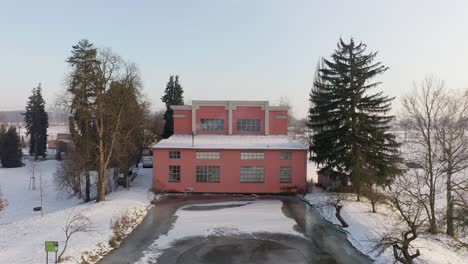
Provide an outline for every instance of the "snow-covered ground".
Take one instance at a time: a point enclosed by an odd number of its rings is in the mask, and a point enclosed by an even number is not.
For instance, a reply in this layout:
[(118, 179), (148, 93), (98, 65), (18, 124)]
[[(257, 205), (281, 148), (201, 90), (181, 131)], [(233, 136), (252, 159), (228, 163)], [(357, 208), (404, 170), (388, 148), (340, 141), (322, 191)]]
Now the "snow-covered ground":
[(181, 208), (176, 212), (177, 220), (174, 227), (167, 234), (160, 237), (150, 246), (148, 251), (144, 255), (137, 263), (153, 263), (157, 259), (164, 249), (170, 248), (172, 242), (186, 237), (199, 236), (239, 234), (248, 234), (256, 232), (270, 232), (274, 233), (281, 230), (281, 233), (293, 234), (301, 236), (301, 234), (294, 230), (295, 221), (285, 216), (281, 213), (282, 202), (273, 200), (260, 200), (251, 202), (232, 202), (210, 203), (209, 206), (240, 204), (244, 206), (226, 208), (218, 210), (204, 210), (198, 211), (184, 210), (185, 207), (197, 206), (197, 204), (188, 205)]
[[(102, 243), (107, 247), (109, 239), (112, 235), (112, 225), (116, 219), (123, 215), (135, 212), (141, 218), (145, 215), (152, 196), (148, 190), (151, 186), (152, 178), (151, 169), (140, 169), (139, 175), (135, 180), (131, 189), (118, 191), (110, 194), (106, 197), (107, 201), (98, 203), (92, 202), (84, 204), (76, 198), (69, 198), (57, 193), (53, 179), (56, 169), (60, 163), (54, 160), (37, 161), (36, 174), (36, 191), (29, 190), (31, 170), (30, 162), (26, 160), (26, 166), (13, 169), (0, 168), (0, 188), (8, 202), (8, 207), (0, 213), (0, 263), (43, 263), (45, 259), (44, 244), (46, 240), (59, 241), (59, 252), (64, 244), (65, 236), (62, 228), (70, 215), (80, 212), (91, 220), (95, 228), (93, 233), (78, 233), (70, 240), (65, 256), (72, 256), (68, 263), (76, 263), (84, 251), (92, 251), (97, 248), (97, 243)], [(39, 175), (42, 175), (44, 216), (42, 218), (39, 212), (34, 212), (32, 208), (40, 205), (39, 186)]]
[[(352, 194), (350, 199), (343, 202), (344, 206), (341, 214), (348, 223), (350, 227), (342, 229), (348, 233), (348, 239), (357, 249), (375, 259), (377, 264), (393, 263), (393, 254), (390, 248), (378, 257), (376, 252), (372, 252), (372, 248), (375, 242), (379, 239), (381, 235), (396, 227), (396, 215), (388, 208), (382, 205), (378, 205), (377, 209), (378, 213), (372, 213), (370, 203), (366, 202), (357, 202)], [(420, 250), (421, 256), (417, 259), (416, 263), (438, 264), (466, 264), (468, 260), (468, 251), (465, 249), (458, 249), (452, 245), (455, 243), (450, 237), (442, 234), (434, 235), (423, 234), (413, 242), (414, 246)], [(327, 194), (318, 188), (314, 188), (314, 191), (305, 197), (310, 203), (319, 205), (326, 203), (327, 198)], [(334, 214), (334, 209), (322, 207), (320, 211), (323, 216), (329, 221), (337, 225), (340, 225)]]

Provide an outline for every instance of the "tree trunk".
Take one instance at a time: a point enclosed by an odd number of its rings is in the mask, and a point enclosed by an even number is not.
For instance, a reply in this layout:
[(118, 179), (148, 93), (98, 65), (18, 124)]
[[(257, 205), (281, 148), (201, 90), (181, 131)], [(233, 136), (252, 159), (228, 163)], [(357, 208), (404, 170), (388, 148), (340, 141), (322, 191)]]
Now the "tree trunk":
[(447, 188), (446, 193), (447, 204), (446, 217), (447, 226), (446, 233), (448, 235), (454, 237), (454, 223), (453, 214), (454, 214), (452, 190), (452, 184), (451, 180), (452, 176), (450, 173), (447, 173), (447, 177), (446, 188)]
[(86, 169), (85, 174), (85, 202), (89, 202), (91, 200), (90, 195), (90, 184), (91, 186), (90, 179), (90, 174), (88, 169)]
[(98, 165), (98, 184), (97, 188), (98, 192), (97, 202), (104, 201), (105, 201), (106, 189), (106, 177), (105, 173), (106, 167), (104, 155), (103, 150), (103, 144), (104, 143), (100, 142), (100, 146), (98, 152), (98, 158), (99, 156)]
[(340, 222), (342, 226), (343, 227), (347, 227), (349, 226), (347, 222), (342, 218), (341, 214), (341, 210), (343, 206), (344, 205), (335, 205), (336, 213), (335, 215)]

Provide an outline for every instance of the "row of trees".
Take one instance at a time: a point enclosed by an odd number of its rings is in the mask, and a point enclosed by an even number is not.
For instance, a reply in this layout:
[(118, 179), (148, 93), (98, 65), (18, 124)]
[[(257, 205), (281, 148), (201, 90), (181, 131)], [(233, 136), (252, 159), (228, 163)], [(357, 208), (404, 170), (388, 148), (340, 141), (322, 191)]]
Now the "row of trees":
[[(67, 159), (63, 164), (62, 171), (58, 173), (58, 182), (64, 188), (81, 197), (86, 201), (90, 201), (92, 197), (92, 172), (97, 172), (96, 197), (98, 201), (103, 201), (108, 190), (108, 169), (113, 167), (117, 177), (119, 172), (127, 176), (129, 168), (132, 164), (136, 164), (146, 144), (152, 141), (154, 136), (147, 127), (149, 115), (149, 104), (141, 97), (141, 82), (138, 70), (134, 64), (126, 62), (119, 56), (109, 49), (98, 49), (87, 40), (82, 40), (72, 47), (71, 56), (66, 60), (70, 67), (67, 89), (62, 103), (70, 110), (70, 129), (73, 143), (70, 147)], [(84, 195), (81, 190), (82, 183), (84, 177)]]
[[(445, 225), (445, 233), (451, 236), (456, 236), (456, 226), (464, 226), (468, 221), (468, 215), (466, 211), (468, 207), (468, 177), (464, 172), (468, 167), (468, 139), (467, 135), (468, 125), (468, 92), (450, 91), (446, 89), (443, 82), (432, 78), (427, 78), (408, 95), (403, 100), (403, 106), (404, 110), (402, 124), (408, 131), (406, 146), (402, 151), (408, 157), (417, 164), (419, 169), (408, 172), (402, 185), (402, 192), (411, 197), (421, 206), (429, 222), (429, 232), (436, 233), (441, 229), (440, 224)], [(438, 204), (445, 199), (445, 212), (438, 212)]]
[[(376, 247), (380, 251), (392, 246), (396, 261), (403, 263), (410, 263), (420, 255), (419, 251), (410, 252), (411, 244), (422, 230), (428, 230), (432, 233), (438, 233), (444, 225), (445, 233), (454, 237), (457, 231), (467, 227), (468, 219), (468, 177), (463, 173), (468, 167), (468, 140), (466, 134), (468, 127), (468, 91), (461, 93), (447, 90), (442, 82), (428, 78), (410, 94), (403, 98), (403, 112), (400, 124), (405, 130), (405, 141), (402, 146), (390, 129), (395, 122), (395, 116), (389, 115), (392, 99), (379, 92), (371, 94), (370, 90), (381, 84), (374, 79), (389, 69), (379, 62), (374, 62), (377, 52), (367, 52), (364, 43), (356, 44), (352, 39), (347, 43), (340, 39), (336, 49), (330, 59), (322, 59), (318, 65), (313, 87), (310, 94), (310, 107), (307, 125), (313, 131), (312, 140), (312, 160), (319, 164), (319, 172), (344, 185), (350, 181), (359, 201), (361, 193), (370, 199), (374, 213), (377, 201), (385, 201), (397, 212), (406, 229), (384, 235)], [(445, 208), (443, 212), (439, 208), (445, 197)], [(341, 209), (340, 201), (334, 203)], [(337, 218), (340, 213), (337, 207)]]

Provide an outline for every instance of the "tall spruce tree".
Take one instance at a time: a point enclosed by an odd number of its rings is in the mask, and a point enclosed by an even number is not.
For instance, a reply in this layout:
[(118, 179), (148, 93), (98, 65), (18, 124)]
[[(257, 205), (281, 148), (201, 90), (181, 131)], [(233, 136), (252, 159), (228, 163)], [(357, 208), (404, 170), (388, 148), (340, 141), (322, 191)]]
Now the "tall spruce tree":
[(183, 98), (183, 89), (179, 83), (179, 78), (177, 74), (175, 77), (171, 75), (165, 89), (165, 93), (163, 97), (162, 96), (162, 100), (166, 105), (166, 111), (164, 115), (165, 124), (164, 127), (164, 132), (162, 136), (164, 138), (168, 138), (173, 135), (174, 131), (173, 112), (170, 106), (173, 105), (184, 105)]
[(19, 167), (23, 165), (22, 160), (22, 153), (20, 143), (20, 138), (14, 126), (10, 126), (5, 133), (4, 127), (0, 128), (1, 140), (1, 144), (0, 148), (2, 149), (1, 154), (0, 160), (2, 166), (8, 168)]
[(35, 160), (37, 160), (38, 156), (43, 156), (44, 159), (46, 155), (47, 145), (47, 137), (48, 119), (48, 115), (45, 109), (45, 102), (42, 96), (42, 90), (40, 82), (37, 87), (32, 89), (32, 94), (29, 98), (24, 115), (25, 126), (27, 133), (30, 137), (30, 142), (29, 151), (30, 155), (34, 155)]
[(92, 43), (85, 39), (80, 41), (72, 47), (71, 55), (66, 61), (72, 68), (69, 79), (68, 91), (71, 96), (70, 112), (71, 116), (70, 124), (72, 137), (77, 153), (73, 157), (84, 160), (83, 172), (85, 176), (85, 194), (84, 199), (86, 202), (91, 200), (91, 186), (90, 171), (96, 167), (95, 162), (96, 156), (94, 150), (97, 144), (96, 140), (97, 136), (96, 129), (93, 123), (92, 113), (93, 109), (93, 103), (96, 98), (95, 88), (100, 64), (97, 58), (97, 50)]
[(310, 94), (310, 103), (308, 126), (314, 131), (312, 149), (315, 154), (311, 159), (319, 165), (320, 171), (337, 180), (345, 181), (350, 180), (355, 188), (359, 200), (359, 195), (363, 186), (384, 185), (389, 184), (395, 174), (399, 172), (398, 167), (398, 145), (393, 134), (389, 133), (390, 123), (395, 117), (388, 115), (393, 98), (386, 96), (381, 92), (371, 94), (369, 90), (381, 84), (371, 80), (389, 69), (380, 62), (373, 62), (378, 52), (366, 52), (366, 45), (362, 43), (356, 44), (352, 38), (348, 44), (341, 39), (330, 59), (322, 59), (318, 67), (313, 87)]

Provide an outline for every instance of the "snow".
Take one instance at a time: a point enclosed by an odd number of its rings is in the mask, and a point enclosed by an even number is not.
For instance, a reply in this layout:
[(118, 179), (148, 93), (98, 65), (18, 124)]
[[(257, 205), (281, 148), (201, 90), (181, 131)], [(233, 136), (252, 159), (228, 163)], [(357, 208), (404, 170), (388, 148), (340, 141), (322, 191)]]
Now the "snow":
[(207, 149), (273, 149), (302, 150), (306, 150), (307, 148), (301, 141), (292, 139), (288, 136), (280, 135), (207, 135), (194, 135), (194, 144), (192, 147), (192, 135), (174, 135), (169, 138), (161, 141), (153, 146), (153, 148), (186, 148)]
[[(244, 204), (243, 206), (226, 208), (218, 210), (209, 210), (195, 211), (183, 210), (184, 208), (192, 206), (197, 206), (197, 204), (188, 205), (183, 207), (176, 212), (177, 219), (173, 228), (167, 234), (160, 237), (149, 247), (149, 251), (144, 252), (144, 256), (136, 263), (153, 263), (159, 257), (163, 250), (169, 248), (172, 242), (181, 239), (185, 237), (200, 236), (239, 234), (251, 234), (257, 232), (287, 233), (300, 236), (302, 235), (293, 229), (295, 222), (281, 213), (282, 202), (273, 200), (259, 200), (257, 201), (235, 202), (211, 203), (208, 205), (223, 205)], [(205, 206), (208, 204), (200, 204), (200, 206)]]
[[(53, 176), (60, 163), (54, 160), (37, 161), (36, 174), (36, 191), (29, 190), (30, 170), (31, 161), (26, 161), (26, 166), (13, 169), (0, 168), (0, 188), (9, 205), (4, 211), (0, 212), (0, 263), (41, 263), (45, 261), (44, 240), (59, 241), (59, 252), (64, 244), (65, 236), (62, 228), (69, 216), (79, 212), (90, 218), (95, 228), (93, 233), (78, 233), (70, 240), (65, 256), (72, 256), (66, 263), (76, 263), (83, 252), (97, 250), (97, 243), (103, 243), (105, 250), (109, 250), (107, 245), (112, 233), (111, 225), (122, 215), (133, 213), (142, 219), (147, 211), (152, 195), (148, 190), (151, 186), (152, 178), (152, 169), (141, 169), (130, 190), (121, 190), (108, 195), (105, 202), (95, 203), (96, 202), (83, 203), (75, 198), (68, 198), (63, 195), (58, 195), (54, 185)], [(32, 208), (39, 205), (39, 177), (41, 173), (44, 191), (43, 209), (45, 216), (41, 217), (40, 212), (34, 212)]]
[[(383, 205), (377, 205), (377, 209), (378, 213), (371, 213), (370, 202), (359, 202), (355, 201), (354, 195), (350, 195), (350, 199), (343, 202), (342, 216), (348, 223), (350, 227), (344, 228), (338, 227), (339, 223), (334, 214), (334, 209), (323, 207), (319, 210), (325, 219), (337, 225), (337, 227), (348, 233), (348, 239), (357, 249), (373, 258), (377, 264), (392, 263), (394, 261), (391, 249), (387, 249), (381, 256), (377, 256), (376, 252), (372, 252), (372, 248), (375, 242), (380, 239), (380, 235), (398, 228), (396, 220), (396, 215), (387, 207)], [(421, 251), (421, 256), (417, 259), (416, 263), (438, 264), (463, 264), (467, 263), (468, 253), (467, 249), (456, 249), (454, 240), (447, 236), (442, 234), (433, 235), (425, 234), (421, 234), (412, 244)], [(306, 199), (312, 204), (318, 205), (323, 204), (327, 201), (327, 193), (318, 188), (314, 188), (312, 193), (306, 195)]]

